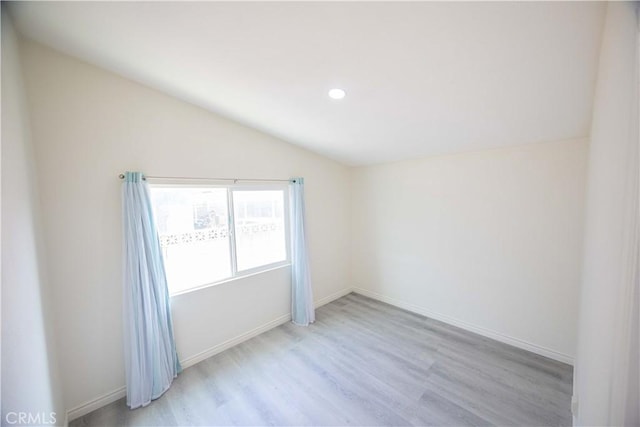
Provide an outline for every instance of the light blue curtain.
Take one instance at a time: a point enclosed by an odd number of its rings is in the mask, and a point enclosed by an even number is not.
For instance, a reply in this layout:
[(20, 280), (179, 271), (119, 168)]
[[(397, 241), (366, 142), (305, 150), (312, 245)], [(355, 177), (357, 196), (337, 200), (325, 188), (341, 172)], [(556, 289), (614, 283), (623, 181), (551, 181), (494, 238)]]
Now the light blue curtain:
[(122, 189), (124, 246), (124, 339), (127, 392), (127, 405), (132, 409), (147, 405), (166, 391), (181, 369), (178, 359), (174, 340), (168, 289), (160, 244), (153, 216), (149, 189), (140, 172), (126, 172)]
[(315, 321), (315, 313), (309, 268), (305, 228), (304, 183), (303, 178), (294, 178), (290, 180), (289, 188), (290, 198), (290, 224), (292, 272), (292, 323), (299, 325), (306, 326)]

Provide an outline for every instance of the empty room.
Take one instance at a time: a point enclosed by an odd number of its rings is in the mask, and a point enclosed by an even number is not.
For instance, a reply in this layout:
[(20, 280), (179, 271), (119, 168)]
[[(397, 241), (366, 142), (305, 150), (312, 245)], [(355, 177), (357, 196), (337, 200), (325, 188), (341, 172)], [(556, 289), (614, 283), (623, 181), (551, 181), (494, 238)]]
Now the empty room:
[(1, 426), (594, 426), (640, 426), (640, 47), (639, 2), (571, 1), (540, 2), (198, 1), (2, 1), (1, 279)]

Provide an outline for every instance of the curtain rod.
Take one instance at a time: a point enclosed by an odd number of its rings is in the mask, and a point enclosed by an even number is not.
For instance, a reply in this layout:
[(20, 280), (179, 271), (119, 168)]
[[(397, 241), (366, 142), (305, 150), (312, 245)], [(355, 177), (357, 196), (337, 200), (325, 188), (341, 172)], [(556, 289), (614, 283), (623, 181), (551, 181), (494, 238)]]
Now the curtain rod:
[[(290, 179), (263, 179), (255, 178), (257, 179), (239, 178), (215, 178), (193, 177), (174, 177), (148, 176), (144, 175), (142, 179), (147, 181), (147, 178), (152, 179), (165, 179), (188, 180), (197, 180), (220, 181), (231, 181), (236, 182), (240, 181), (263, 182), (290, 182)], [(118, 174), (119, 179), (124, 179), (126, 175), (122, 174)], [(295, 180), (292, 181), (295, 182)]]

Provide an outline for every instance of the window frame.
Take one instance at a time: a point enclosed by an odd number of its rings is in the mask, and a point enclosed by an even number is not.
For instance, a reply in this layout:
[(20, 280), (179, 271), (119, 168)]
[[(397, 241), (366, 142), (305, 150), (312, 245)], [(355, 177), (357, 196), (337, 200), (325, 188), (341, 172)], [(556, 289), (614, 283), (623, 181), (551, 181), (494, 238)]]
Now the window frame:
[[(253, 183), (223, 183), (219, 181), (199, 180), (197, 182), (172, 179), (149, 179), (147, 183), (151, 191), (155, 188), (219, 188), (226, 189), (227, 195), (228, 234), (229, 250), (229, 258), (231, 275), (219, 280), (194, 286), (190, 288), (172, 292), (170, 284), (168, 284), (170, 297), (191, 292), (280, 268), (291, 265), (290, 224), (290, 215), (288, 183), (284, 182), (280, 184), (274, 183), (257, 184)], [(275, 262), (240, 271), (238, 271), (237, 260), (236, 224), (234, 212), (234, 202), (233, 195), (234, 191), (283, 191), (283, 208), (285, 251), (285, 260)], [(153, 211), (155, 217), (155, 205)]]

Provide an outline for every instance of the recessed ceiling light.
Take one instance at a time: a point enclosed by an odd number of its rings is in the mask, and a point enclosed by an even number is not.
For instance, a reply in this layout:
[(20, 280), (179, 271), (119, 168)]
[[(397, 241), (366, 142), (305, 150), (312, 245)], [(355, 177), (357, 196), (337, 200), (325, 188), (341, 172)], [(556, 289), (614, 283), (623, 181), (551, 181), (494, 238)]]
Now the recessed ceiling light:
[(343, 89), (335, 88), (330, 90), (329, 90), (328, 94), (330, 98), (338, 100), (344, 98), (346, 94), (346, 93)]

